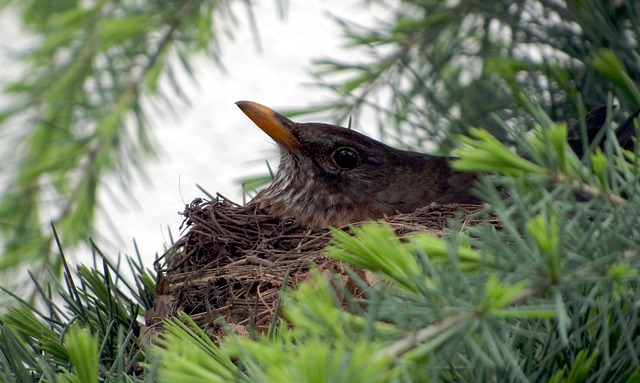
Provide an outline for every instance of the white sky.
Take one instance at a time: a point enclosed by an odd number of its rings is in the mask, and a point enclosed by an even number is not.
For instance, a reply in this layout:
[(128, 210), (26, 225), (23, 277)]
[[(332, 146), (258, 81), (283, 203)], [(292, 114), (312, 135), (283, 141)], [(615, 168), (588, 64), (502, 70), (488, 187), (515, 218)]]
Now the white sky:
[[(359, 20), (374, 19), (360, 5), (361, 1), (289, 1), (286, 20), (280, 19), (275, 1), (254, 2), (263, 53), (257, 53), (244, 8), (238, 10), (237, 16), (242, 25), (232, 40), (222, 41), (222, 57), (227, 73), (222, 73), (209, 59), (203, 57), (194, 61), (199, 87), (187, 86), (192, 105), (179, 108), (179, 121), (168, 116), (157, 116), (155, 136), (162, 150), (159, 160), (148, 164), (147, 171), (151, 183), (147, 184), (140, 180), (126, 187), (125, 210), (110, 203), (106, 195), (102, 195), (103, 206), (117, 229), (117, 234), (110, 231), (102, 214), (98, 220), (97, 232), (114, 233), (99, 242), (107, 254), (114, 256), (119, 252), (133, 255), (133, 238), (135, 238), (146, 265), (150, 266), (157, 253), (161, 254), (168, 240), (167, 229), (177, 238), (182, 217), (177, 214), (194, 198), (204, 196), (196, 187), (197, 183), (211, 193), (217, 192), (241, 203), (241, 187), (236, 182), (239, 178), (266, 173), (265, 158), (275, 165), (277, 158), (275, 144), (250, 121), (233, 103), (239, 100), (252, 100), (274, 108), (309, 106), (328, 99), (330, 92), (309, 85), (314, 81), (310, 73), (312, 59), (327, 57), (346, 59), (345, 55), (355, 56), (347, 50), (341, 48), (340, 29), (327, 12)], [(136, 200), (138, 207), (126, 201)]]
[[(196, 197), (205, 197), (196, 184), (213, 194), (218, 192), (238, 202), (242, 201), (241, 186), (236, 182), (244, 177), (267, 173), (266, 159), (275, 167), (277, 160), (276, 145), (235, 106), (236, 101), (249, 99), (274, 108), (307, 107), (330, 99), (331, 92), (312, 85), (315, 81), (311, 74), (311, 60), (319, 58), (355, 59), (359, 53), (342, 46), (341, 30), (328, 14), (371, 25), (375, 20), (374, 10), (364, 9), (362, 0), (288, 1), (285, 20), (280, 17), (276, 0), (253, 2), (263, 53), (257, 52), (244, 4), (239, 1), (236, 14), (240, 26), (234, 29), (234, 39), (221, 38), (222, 58), (226, 71), (221, 71), (209, 57), (198, 57), (193, 62), (197, 86), (185, 75), (182, 82), (190, 100), (190, 106), (177, 103), (178, 119), (167, 113), (158, 113), (153, 121), (154, 135), (160, 148), (158, 160), (147, 162), (146, 173), (150, 182), (140, 178), (120, 189), (116, 176), (105, 180), (111, 189), (116, 191), (120, 204), (114, 204), (103, 189), (99, 195), (100, 207), (97, 222), (97, 233), (106, 233), (106, 237), (95, 239), (104, 253), (113, 258), (120, 254), (134, 255), (133, 238), (135, 238), (146, 265), (150, 267), (157, 254), (162, 254), (169, 240), (168, 229), (177, 239), (182, 218), (177, 213)], [(0, 43), (1, 82), (24, 71), (20, 64), (13, 55), (36, 41), (22, 31), (15, 13), (5, 10), (0, 15), (3, 37)], [(91, 262), (88, 249), (67, 250), (68, 258), (81, 262)], [(7, 96), (0, 95), (0, 106), (7, 103)]]

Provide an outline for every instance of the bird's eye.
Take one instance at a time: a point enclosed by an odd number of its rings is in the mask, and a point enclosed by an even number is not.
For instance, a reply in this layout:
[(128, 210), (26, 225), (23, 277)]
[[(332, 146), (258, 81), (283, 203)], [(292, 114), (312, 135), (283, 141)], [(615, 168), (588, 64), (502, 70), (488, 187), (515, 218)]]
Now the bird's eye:
[(334, 162), (339, 168), (344, 169), (353, 169), (359, 165), (359, 156), (357, 151), (351, 148), (347, 147), (340, 147), (333, 152), (332, 158)]

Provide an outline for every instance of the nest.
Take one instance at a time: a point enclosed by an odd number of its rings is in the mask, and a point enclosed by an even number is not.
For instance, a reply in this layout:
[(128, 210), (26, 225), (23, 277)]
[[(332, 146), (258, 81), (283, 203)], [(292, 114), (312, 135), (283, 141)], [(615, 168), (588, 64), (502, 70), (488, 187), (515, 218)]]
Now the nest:
[[(161, 328), (163, 319), (186, 313), (201, 327), (207, 328), (211, 336), (222, 335), (224, 326), (242, 335), (249, 334), (249, 325), (259, 331), (267, 327), (275, 319), (279, 293), (284, 286), (296, 286), (307, 278), (312, 267), (320, 271), (338, 274), (355, 297), (362, 294), (340, 262), (324, 257), (322, 252), (332, 239), (329, 230), (302, 227), (289, 220), (281, 220), (252, 205), (238, 206), (219, 195), (216, 199), (209, 201), (198, 198), (185, 207), (183, 225), (187, 227), (186, 232), (156, 264), (160, 277), (155, 304), (146, 314), (147, 329)], [(465, 204), (429, 205), (413, 213), (390, 216), (384, 219), (400, 237), (413, 232), (427, 232), (441, 236), (449, 220), (458, 215), (464, 221), (474, 221), (481, 206)], [(364, 272), (357, 274), (364, 279)]]

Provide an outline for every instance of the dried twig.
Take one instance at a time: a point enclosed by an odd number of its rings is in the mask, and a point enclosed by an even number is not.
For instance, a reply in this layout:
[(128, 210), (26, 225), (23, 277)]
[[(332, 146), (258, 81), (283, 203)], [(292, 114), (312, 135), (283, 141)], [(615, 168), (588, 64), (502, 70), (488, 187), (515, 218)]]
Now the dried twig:
[[(281, 221), (253, 205), (239, 206), (218, 195), (216, 199), (211, 201), (197, 199), (185, 207), (183, 214), (186, 232), (162, 258), (156, 262), (156, 268), (164, 280), (162, 294), (169, 296), (174, 304), (162, 312), (154, 309), (153, 318), (147, 318), (147, 326), (160, 326), (160, 320), (183, 311), (189, 314), (201, 326), (210, 325), (215, 335), (221, 335), (222, 331), (217, 319), (221, 317), (235, 329), (252, 321), (256, 328), (266, 327), (272, 321), (279, 292), (288, 273), (287, 286), (294, 286), (307, 279), (311, 263), (319, 270), (330, 270), (339, 274), (344, 281), (349, 280), (349, 276), (338, 262), (323, 256), (323, 250), (330, 243), (331, 237), (328, 230), (302, 227), (291, 221)], [(440, 235), (450, 219), (459, 214), (465, 219), (474, 221), (474, 214), (481, 210), (481, 205), (429, 205), (411, 214), (400, 214), (384, 218), (400, 237), (418, 231)], [(357, 283), (348, 283), (353, 296), (362, 295)]]

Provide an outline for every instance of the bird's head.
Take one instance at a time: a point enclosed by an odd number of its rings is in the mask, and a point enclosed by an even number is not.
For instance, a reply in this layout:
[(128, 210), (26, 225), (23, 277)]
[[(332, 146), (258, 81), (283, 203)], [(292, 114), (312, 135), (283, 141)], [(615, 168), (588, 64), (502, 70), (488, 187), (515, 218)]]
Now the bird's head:
[(422, 188), (418, 192), (397, 190), (398, 186), (405, 189), (418, 174), (428, 174), (424, 167), (435, 167), (427, 158), (435, 158), (418, 153), (395, 149), (355, 131), (341, 127), (322, 123), (297, 123), (262, 105), (247, 101), (241, 101), (236, 104), (249, 118), (279, 145), (281, 156), (278, 171), (270, 187), (259, 193), (254, 200), (270, 210), (272, 214), (290, 218), (307, 225), (319, 227), (354, 222), (368, 218), (378, 218), (386, 214), (416, 209), (413, 199), (424, 199), (424, 194), (429, 192), (430, 188)]
[(299, 167), (305, 171), (307, 177), (319, 175), (325, 177), (330, 176), (332, 180), (350, 183), (357, 179), (365, 178), (377, 169), (384, 162), (388, 162), (396, 149), (390, 147), (353, 130), (324, 123), (297, 123), (287, 118), (265, 106), (249, 101), (240, 101), (236, 103), (245, 114), (277, 143), (280, 149), (282, 162), (292, 161)]

